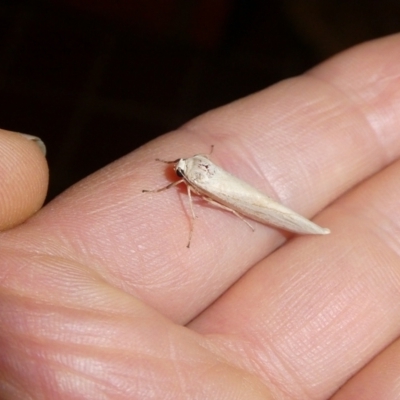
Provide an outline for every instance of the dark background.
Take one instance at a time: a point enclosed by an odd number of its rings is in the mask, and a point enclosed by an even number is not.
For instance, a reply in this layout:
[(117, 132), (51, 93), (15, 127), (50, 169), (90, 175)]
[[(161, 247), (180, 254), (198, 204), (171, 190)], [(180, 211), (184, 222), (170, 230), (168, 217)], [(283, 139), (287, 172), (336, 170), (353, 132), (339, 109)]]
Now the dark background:
[(270, 85), (282, 79), (299, 74), (331, 55), (352, 45), (400, 30), (400, 2), (385, 0), (328, 0), (113, 0), (0, 0), (0, 127), (40, 136), (47, 145), (51, 176), (49, 199), (83, 177), (157, 136), (175, 128), (194, 116)]

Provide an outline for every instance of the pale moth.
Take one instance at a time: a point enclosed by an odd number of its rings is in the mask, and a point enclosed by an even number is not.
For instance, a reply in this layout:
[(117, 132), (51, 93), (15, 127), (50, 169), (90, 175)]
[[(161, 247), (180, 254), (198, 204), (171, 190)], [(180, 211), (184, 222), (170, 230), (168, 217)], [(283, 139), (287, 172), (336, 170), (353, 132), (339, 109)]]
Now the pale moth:
[(143, 190), (143, 192), (160, 192), (182, 183), (186, 183), (192, 219), (187, 247), (190, 247), (194, 221), (196, 217), (193, 209), (191, 191), (203, 198), (207, 202), (231, 212), (242, 220), (254, 231), (253, 227), (243, 217), (247, 217), (255, 221), (299, 234), (329, 234), (331, 230), (319, 226), (286, 207), (276, 202), (247, 183), (232, 175), (213, 163), (208, 156), (199, 154), (185, 159), (181, 158), (173, 161), (157, 160), (169, 164), (174, 164), (174, 170), (180, 180), (173, 182), (162, 188), (155, 190)]

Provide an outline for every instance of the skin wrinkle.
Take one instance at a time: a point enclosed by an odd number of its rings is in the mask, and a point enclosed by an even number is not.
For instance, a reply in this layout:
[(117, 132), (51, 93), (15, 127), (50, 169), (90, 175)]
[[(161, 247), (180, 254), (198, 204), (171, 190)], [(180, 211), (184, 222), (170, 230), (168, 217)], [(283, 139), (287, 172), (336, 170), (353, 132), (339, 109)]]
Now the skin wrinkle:
[[(379, 239), (380, 242), (385, 243), (389, 246), (392, 251), (398, 256), (400, 256), (400, 242), (397, 237), (393, 235), (393, 232), (400, 231), (400, 223), (395, 220), (386, 218), (384, 213), (380, 212), (379, 206), (373, 210), (375, 214), (379, 214), (382, 218), (383, 223), (378, 226), (371, 221), (371, 219), (367, 219), (372, 223), (370, 223), (371, 231), (375, 232), (375, 236)], [(365, 217), (368, 218), (368, 215)]]
[[(240, 360), (239, 364), (235, 361), (231, 361), (241, 368), (252, 371), (252, 373), (259, 377), (265, 382), (269, 382), (272, 392), (274, 392), (273, 386), (277, 395), (279, 392), (279, 399), (283, 395), (291, 399), (293, 394), (297, 399), (299, 395), (293, 386), (291, 389), (286, 385), (282, 389), (281, 384), (289, 373), (293, 378), (296, 374), (286, 359), (279, 356), (281, 353), (267, 337), (269, 336), (259, 337), (260, 341), (258, 347), (254, 342), (252, 332), (248, 332), (249, 338), (230, 334), (228, 341), (219, 335), (210, 334), (206, 336), (213, 339), (214, 350), (219, 353), (223, 350), (229, 350), (232, 356), (232, 360)], [(276, 370), (269, 370), (265, 371), (262, 367), (264, 365), (273, 365), (277, 368), (277, 362), (281, 366), (279, 375)], [(297, 375), (293, 382), (297, 382), (297, 390), (303, 391), (300, 379)], [(266, 348), (269, 348), (268, 355), (262, 350)], [(235, 356), (239, 350), (239, 357)], [(216, 343), (214, 338), (218, 338)]]
[[(286, 385), (282, 387), (282, 383), (286, 380), (286, 374), (290, 374), (294, 378), (293, 371), (284, 359), (279, 356), (280, 352), (276, 350), (273, 344), (264, 337), (258, 346), (251, 338), (247, 342), (245, 337), (234, 337), (230, 336), (231, 340), (228, 342), (224, 339), (218, 340), (219, 345), (223, 347), (224, 351), (228, 349), (232, 356), (232, 363), (236, 364), (239, 368), (250, 371), (255, 376), (259, 377), (266, 385), (267, 382), (272, 393), (278, 396), (273, 398), (291, 398), (291, 394), (299, 395), (293, 387), (290, 388)], [(280, 365), (279, 374), (277, 369), (265, 371), (265, 365), (272, 365), (277, 366), (278, 363)], [(262, 351), (267, 346), (269, 350), (268, 354), (262, 355), (266, 352)], [(302, 391), (301, 385), (298, 381), (299, 386), (298, 390)], [(240, 348), (239, 357), (237, 357), (239, 347)], [(222, 350), (218, 348), (218, 353)], [(240, 363), (234, 360), (240, 360)], [(293, 378), (293, 382), (297, 381)]]
[[(400, 255), (400, 243), (392, 233), (400, 230), (400, 224), (393, 219), (388, 219), (383, 211), (380, 207), (380, 198), (384, 199), (385, 194), (378, 193), (374, 196), (377, 197), (376, 207), (370, 208), (362, 214), (362, 218), (355, 213), (355, 210), (344, 205), (342, 205), (342, 211), (343, 213), (347, 211), (346, 218), (349, 219), (353, 219), (358, 218), (356, 223), (358, 226), (361, 222), (364, 228), (369, 230), (377, 238), (379, 238), (379, 242), (389, 244), (391, 248), (395, 253), (396, 255)], [(383, 221), (378, 226), (374, 221), (377, 220)], [(390, 208), (394, 210), (396, 209), (396, 205), (394, 204)], [(380, 218), (376, 216), (378, 214)]]
[[(388, 125), (386, 124), (373, 123), (381, 120), (371, 111), (381, 110), (383, 107), (375, 107), (374, 102), (371, 101), (372, 95), (365, 98), (365, 93), (373, 93), (375, 99), (378, 98), (376, 87), (377, 78), (374, 78), (372, 84), (364, 86), (362, 93), (359, 89), (355, 90), (351, 90), (348, 86), (344, 89), (335, 82), (324, 78), (320, 73), (320, 65), (305, 73), (321, 82), (341, 93), (344, 98), (357, 110), (360, 115), (362, 115), (366, 123), (366, 130), (371, 131), (375, 140), (375, 144), (379, 145), (383, 156), (381, 166), (385, 165), (391, 160), (393, 160), (393, 155), (391, 152), (392, 146), (385, 146), (381, 138), (383, 133), (379, 127)], [(400, 74), (397, 74), (391, 82), (391, 85), (387, 84), (388, 78), (385, 74), (376, 74), (384, 79), (379, 79), (379, 82), (386, 82), (385, 88), (389, 87), (394, 89), (397, 86), (392, 82), (395, 80), (400, 81)], [(391, 115), (396, 116), (395, 107), (391, 107), (392, 111)], [(380, 97), (387, 98), (386, 94), (379, 93)]]

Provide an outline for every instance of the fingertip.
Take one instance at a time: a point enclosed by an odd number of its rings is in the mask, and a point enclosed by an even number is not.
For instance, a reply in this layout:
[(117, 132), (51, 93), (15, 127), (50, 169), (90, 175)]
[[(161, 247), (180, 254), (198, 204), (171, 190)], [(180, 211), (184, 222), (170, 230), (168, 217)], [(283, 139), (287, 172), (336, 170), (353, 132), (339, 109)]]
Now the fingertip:
[(27, 219), (37, 211), (43, 204), (47, 193), (48, 183), (48, 169), (46, 160), (44, 156), (45, 152), (45, 147), (43, 142), (38, 137), (1, 130), (0, 131), (0, 230), (8, 229), (21, 223)]

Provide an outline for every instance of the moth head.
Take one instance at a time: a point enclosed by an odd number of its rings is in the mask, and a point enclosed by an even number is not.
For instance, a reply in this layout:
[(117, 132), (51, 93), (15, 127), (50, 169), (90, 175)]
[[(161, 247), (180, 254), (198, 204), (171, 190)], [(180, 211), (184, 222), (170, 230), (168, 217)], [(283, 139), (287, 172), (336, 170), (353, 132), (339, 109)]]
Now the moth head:
[(179, 159), (176, 164), (174, 169), (177, 175), (177, 176), (182, 178), (185, 176), (186, 168), (187, 167), (185, 159)]

